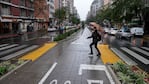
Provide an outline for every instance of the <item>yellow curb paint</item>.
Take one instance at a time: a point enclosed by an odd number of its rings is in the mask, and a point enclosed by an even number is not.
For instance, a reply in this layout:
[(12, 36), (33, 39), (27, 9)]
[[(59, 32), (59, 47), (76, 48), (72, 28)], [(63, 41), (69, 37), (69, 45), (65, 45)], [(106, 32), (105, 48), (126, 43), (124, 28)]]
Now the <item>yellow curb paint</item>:
[(112, 64), (122, 60), (115, 54), (110, 50), (108, 45), (101, 44), (99, 45), (98, 46), (99, 51), (100, 49), (101, 55), (101, 60), (102, 60), (104, 64), (108, 63)]
[(26, 60), (30, 60), (34, 61), (40, 57), (50, 49), (54, 47), (57, 43), (55, 42), (51, 43), (47, 43), (43, 45), (43, 46), (32, 52), (28, 53), (28, 54), (21, 57), (20, 59)]

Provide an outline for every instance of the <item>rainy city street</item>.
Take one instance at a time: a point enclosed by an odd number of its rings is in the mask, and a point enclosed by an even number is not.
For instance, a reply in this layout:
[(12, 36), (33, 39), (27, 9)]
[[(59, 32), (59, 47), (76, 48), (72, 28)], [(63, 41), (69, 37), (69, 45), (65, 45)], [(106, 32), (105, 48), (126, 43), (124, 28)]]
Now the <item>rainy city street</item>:
[(149, 0), (83, 0), (0, 0), (0, 84), (149, 84)]

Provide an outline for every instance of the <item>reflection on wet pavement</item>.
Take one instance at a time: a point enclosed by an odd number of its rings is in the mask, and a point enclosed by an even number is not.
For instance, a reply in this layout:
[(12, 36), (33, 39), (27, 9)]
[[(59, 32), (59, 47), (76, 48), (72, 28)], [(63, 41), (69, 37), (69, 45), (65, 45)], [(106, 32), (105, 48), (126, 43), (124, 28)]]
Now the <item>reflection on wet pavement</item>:
[(33, 32), (29, 33), (25, 33), (21, 35), (14, 37), (8, 38), (0, 39), (0, 44), (7, 43), (14, 43), (25, 44), (23, 43), (28, 44), (42, 44), (46, 42), (50, 42), (53, 41), (54, 37), (58, 35), (58, 33), (56, 32)]
[(141, 47), (144, 46), (148, 47), (149, 46), (149, 42), (146, 41), (142, 38), (136, 37), (132, 37), (131, 42), (133, 46)]
[(147, 40), (145, 40), (141, 37), (132, 37), (131, 39), (127, 39), (125, 38), (119, 39), (114, 36), (105, 34), (104, 37), (104, 42), (105, 44), (109, 44), (111, 48), (112, 47), (123, 47), (121, 46), (126, 47), (131, 47), (132, 46), (141, 47), (146, 46), (144, 47), (149, 47), (149, 41)]

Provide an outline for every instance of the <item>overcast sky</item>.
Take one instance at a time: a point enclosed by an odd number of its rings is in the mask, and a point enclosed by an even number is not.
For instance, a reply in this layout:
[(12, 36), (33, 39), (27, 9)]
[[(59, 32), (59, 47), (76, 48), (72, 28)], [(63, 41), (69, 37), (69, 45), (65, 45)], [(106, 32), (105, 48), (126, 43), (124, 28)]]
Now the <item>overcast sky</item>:
[(90, 9), (91, 3), (94, 1), (92, 0), (74, 0), (74, 4), (77, 9), (80, 16), (81, 20), (85, 20), (88, 12)]

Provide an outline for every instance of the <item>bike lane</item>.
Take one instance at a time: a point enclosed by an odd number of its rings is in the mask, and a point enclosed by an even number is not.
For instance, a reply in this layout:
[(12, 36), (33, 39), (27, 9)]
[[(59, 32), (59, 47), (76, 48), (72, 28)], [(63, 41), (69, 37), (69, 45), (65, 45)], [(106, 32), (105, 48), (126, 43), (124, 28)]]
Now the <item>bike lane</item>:
[(91, 41), (92, 40), (85, 39), (90, 35), (90, 31), (86, 28), (80, 37), (76, 40), (67, 45), (68, 46), (64, 48), (57, 61), (54, 62), (53, 65), (48, 71), (42, 78), (38, 83), (39, 84), (115, 84), (109, 73), (106, 68), (106, 67), (102, 62), (100, 58), (96, 56), (96, 53), (94, 49), (94, 56), (89, 56), (88, 54), (90, 50), (89, 49), (89, 45)]

